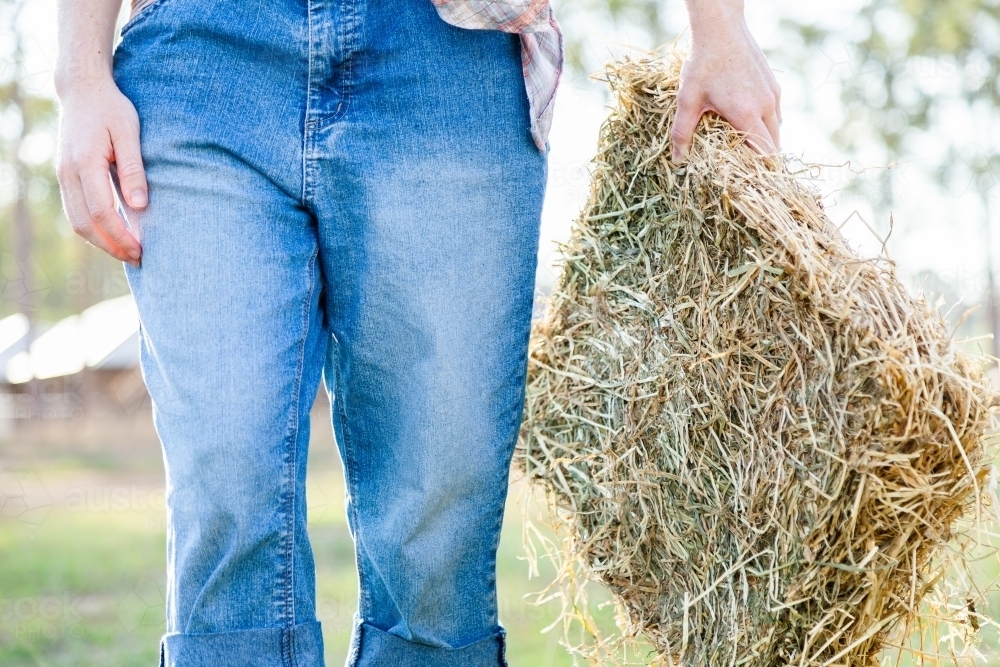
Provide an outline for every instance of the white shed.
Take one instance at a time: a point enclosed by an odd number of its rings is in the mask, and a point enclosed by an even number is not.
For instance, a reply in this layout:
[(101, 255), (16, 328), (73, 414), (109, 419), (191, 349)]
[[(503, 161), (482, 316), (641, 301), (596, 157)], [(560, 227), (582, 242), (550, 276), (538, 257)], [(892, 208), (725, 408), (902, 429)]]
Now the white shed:
[(139, 360), (138, 315), (134, 301), (129, 295), (98, 303), (79, 314), (61, 320), (33, 340), (26, 350), (22, 350), (9, 357), (4, 365), (6, 380), (13, 384), (27, 382), (32, 379), (45, 379), (75, 374), (86, 368), (105, 370), (121, 370), (137, 366)]

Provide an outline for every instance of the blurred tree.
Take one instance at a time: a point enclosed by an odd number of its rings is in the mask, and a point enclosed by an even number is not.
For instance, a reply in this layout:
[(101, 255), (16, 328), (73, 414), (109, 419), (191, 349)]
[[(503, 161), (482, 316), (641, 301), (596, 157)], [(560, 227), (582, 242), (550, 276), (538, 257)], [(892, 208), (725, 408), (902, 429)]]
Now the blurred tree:
[[(556, 0), (556, 12), (565, 36), (565, 50), (570, 72), (577, 74), (588, 74), (601, 71), (613, 53), (628, 45), (649, 49), (666, 44), (675, 38), (678, 29), (669, 22), (666, 0)], [(594, 30), (595, 26), (600, 28), (599, 34)]]
[[(793, 65), (789, 71), (807, 73), (806, 61), (817, 53), (843, 51), (850, 65), (834, 69), (839, 85), (843, 121), (831, 134), (835, 143), (852, 154), (864, 146), (880, 146), (886, 165), (917, 158), (913, 165), (925, 170), (941, 188), (955, 195), (973, 191), (981, 202), (986, 319), (992, 332), (1000, 332), (1000, 308), (994, 269), (992, 221), (1000, 143), (1000, 8), (999, 0), (867, 0), (848, 29), (835, 31), (810, 23), (787, 19), (782, 23), (791, 44), (799, 44), (774, 55)], [(878, 171), (876, 179), (854, 179), (850, 187), (872, 204), (880, 219), (886, 221), (898, 197), (894, 170), (887, 168)], [(1000, 338), (994, 338), (992, 355), (1000, 357)]]
[(19, 311), (32, 321), (57, 319), (76, 312), (102, 299), (123, 294), (127, 288), (120, 265), (73, 235), (63, 215), (54, 166), (57, 109), (48, 84), (51, 70), (30, 71), (26, 49), (28, 39), (23, 30), (22, 19), (29, 0), (0, 0), (0, 317)]
[[(22, 155), (25, 137), (34, 129), (29, 108), (38, 101), (21, 86), (24, 75), (22, 37), (15, 29), (24, 6), (24, 1), (14, 3), (7, 1), (5, 5), (5, 17), (10, 27), (7, 33), (12, 52), (5, 68), (3, 85), (0, 89), (0, 110), (5, 122), (2, 150), (4, 161), (4, 179), (9, 201), (4, 217), (12, 253), (7, 253), (8, 260), (3, 272), (5, 298), (16, 303), (18, 309), (33, 322), (36, 316), (38, 296), (32, 257), (34, 234), (32, 228), (32, 215), (28, 203), (28, 187), (31, 176)], [(37, 120), (43, 122), (47, 113), (43, 110), (37, 115)]]
[[(969, 322), (988, 321), (992, 330), (1000, 333), (1000, 295), (995, 277), (991, 227), (1000, 153), (1000, 0), (863, 0), (847, 25), (834, 21), (815, 22), (795, 18), (795, 11), (780, 19), (783, 40), (769, 56), (773, 64), (790, 75), (801, 77), (802, 89), (808, 94), (821, 67), (830, 72), (839, 91), (841, 121), (830, 132), (833, 143), (849, 154), (886, 166), (852, 180), (848, 188), (871, 204), (884, 232), (902, 191), (893, 165), (908, 159), (951, 195), (974, 190), (982, 209), (984, 288), (987, 317)], [(598, 70), (610, 54), (593, 48), (627, 35), (630, 43), (647, 48), (667, 43), (681, 26), (669, 25), (667, 7), (680, 7), (680, 1), (668, 6), (667, 0), (565, 0), (556, 9), (566, 28), (569, 62), (577, 72)], [(597, 41), (585, 28), (598, 22), (608, 27)], [(828, 53), (844, 53), (832, 69)], [(993, 353), (1000, 358), (1000, 339), (994, 339)]]

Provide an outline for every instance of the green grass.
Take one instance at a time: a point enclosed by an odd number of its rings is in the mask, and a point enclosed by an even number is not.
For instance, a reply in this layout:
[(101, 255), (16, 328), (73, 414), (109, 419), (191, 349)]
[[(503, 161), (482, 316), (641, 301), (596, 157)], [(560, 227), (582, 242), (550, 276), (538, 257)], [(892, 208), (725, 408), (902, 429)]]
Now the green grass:
[[(10, 477), (11, 466), (7, 464), (7, 487), (17, 478), (35, 485), (34, 495), (27, 493), (27, 508), (17, 506), (18, 497), (0, 512), (0, 664), (4, 667), (123, 667), (156, 665), (159, 638), (164, 630), (163, 594), (165, 537), (161, 503), (134, 502), (135, 497), (147, 499), (156, 488), (157, 470), (145, 470), (137, 487), (134, 468), (118, 470), (65, 459), (20, 466), (20, 476)], [(352, 543), (344, 517), (342, 477), (334, 459), (312, 463), (309, 482), (310, 532), (317, 563), (317, 614), (324, 626), (328, 666), (344, 663), (356, 598), (356, 580)], [(574, 662), (558, 644), (559, 627), (546, 635), (540, 632), (556, 618), (557, 602), (536, 608), (522, 598), (544, 587), (544, 579), (529, 580), (521, 542), (521, 510), (512, 499), (501, 543), (498, 565), (498, 582), (501, 619), (509, 634), (508, 656), (512, 665), (570, 666)], [(131, 494), (132, 501), (115, 503)], [(0, 482), (0, 501), (5, 489)]]
[[(163, 630), (162, 592), (163, 526), (140, 513), (73, 513), (54, 507), (38, 527), (8, 520), (0, 524), (0, 665), (15, 667), (40, 666), (156, 665), (157, 640)], [(145, 604), (138, 596), (149, 598)]]
[[(164, 517), (162, 507), (162, 468), (158, 445), (149, 426), (125, 433), (116, 444), (69, 433), (40, 442), (23, 439), (0, 443), (0, 667), (148, 667), (157, 664), (158, 641), (164, 630)], [(323, 624), (329, 667), (343, 665), (356, 604), (356, 577), (352, 544), (344, 513), (344, 486), (329, 430), (321, 413), (314, 423), (308, 490), (309, 528), (317, 564), (317, 615)], [(513, 489), (498, 555), (498, 597), (502, 621), (508, 632), (508, 657), (512, 667), (565, 667), (575, 663), (558, 642), (561, 626), (544, 635), (541, 630), (555, 621), (560, 604), (555, 600), (538, 608), (523, 599), (541, 590), (553, 575), (543, 560), (541, 578), (529, 579), (522, 546), (523, 521), (518, 489)], [(978, 607), (988, 618), (1000, 619), (1000, 563), (994, 558), (974, 564), (972, 576), (990, 589), (989, 603)], [(984, 667), (1000, 666), (1000, 635), (988, 625), (979, 631)], [(593, 612), (606, 630), (613, 628), (612, 608), (595, 609), (608, 596), (598, 589), (592, 596)], [(898, 667), (917, 667), (907, 656)]]
[[(323, 473), (311, 475), (308, 489), (311, 539), (316, 556), (317, 570), (317, 614), (323, 625), (329, 665), (342, 664), (345, 658), (352, 617), (355, 611), (357, 582), (353, 559), (353, 547), (346, 523), (343, 504), (343, 484), (339, 471), (329, 470)], [(540, 632), (555, 620), (558, 609), (555, 603), (540, 607), (529, 604), (523, 597), (542, 589), (543, 579), (528, 580), (528, 565), (523, 559), (522, 536), (522, 513), (512, 492), (498, 556), (498, 599), (502, 623), (508, 631), (508, 658), (512, 665), (572, 665), (572, 660), (558, 644), (558, 629), (546, 634)]]
[[(156, 664), (159, 639), (164, 630), (164, 521), (161, 497), (155, 495), (163, 480), (156, 447), (145, 445), (147, 454), (137, 457), (134, 450), (120, 456), (111, 447), (106, 454), (81, 456), (79, 451), (24, 449), (28, 454), (11, 455), (16, 449), (0, 443), (0, 639), (0, 667), (148, 667)], [(338, 463), (329, 444), (315, 448), (308, 485), (310, 532), (317, 563), (317, 614), (324, 627), (328, 666), (343, 665), (356, 603), (356, 582), (353, 547), (344, 516), (343, 485)], [(529, 580), (522, 545), (523, 519), (516, 489), (512, 492), (498, 558), (498, 582), (501, 619), (508, 632), (508, 659), (514, 667), (561, 667), (575, 664), (559, 643), (560, 626), (545, 635), (540, 631), (557, 619), (558, 601), (535, 607), (523, 598), (542, 589), (553, 573), (542, 564), (542, 577)], [(987, 617), (1000, 619), (1000, 596), (996, 587), (1000, 566), (994, 558), (974, 564), (974, 577), (992, 590), (988, 605), (978, 607)], [(997, 649), (1000, 638), (992, 627), (980, 629), (984, 666), (1000, 665)], [(594, 613), (607, 628), (612, 627), (611, 608)], [(915, 667), (914, 661), (905, 656), (899, 667)], [(608, 598), (596, 590), (594, 605)]]

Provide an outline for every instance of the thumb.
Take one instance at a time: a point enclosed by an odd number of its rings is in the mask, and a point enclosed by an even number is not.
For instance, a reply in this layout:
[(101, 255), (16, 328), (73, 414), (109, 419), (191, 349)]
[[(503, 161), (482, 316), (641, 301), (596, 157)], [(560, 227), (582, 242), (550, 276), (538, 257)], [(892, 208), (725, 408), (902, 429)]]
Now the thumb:
[(700, 103), (698, 97), (682, 85), (677, 98), (677, 108), (671, 132), (671, 139), (673, 146), (672, 155), (675, 160), (685, 157), (688, 153), (694, 132), (703, 113), (703, 107)]
[(131, 208), (138, 209), (144, 208), (148, 201), (148, 188), (140, 150), (139, 130), (137, 126), (130, 124), (126, 127), (112, 128), (111, 135), (115, 160), (115, 167), (121, 191), (127, 203)]

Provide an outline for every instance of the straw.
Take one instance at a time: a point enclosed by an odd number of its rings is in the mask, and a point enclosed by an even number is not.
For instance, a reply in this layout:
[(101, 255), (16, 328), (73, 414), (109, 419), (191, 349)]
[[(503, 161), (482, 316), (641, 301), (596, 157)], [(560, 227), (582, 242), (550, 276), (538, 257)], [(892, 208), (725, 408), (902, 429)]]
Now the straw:
[[(980, 509), (989, 470), (983, 438), (997, 400), (981, 372), (984, 363), (958, 352), (937, 309), (906, 291), (889, 260), (859, 258), (824, 212), (820, 198), (781, 156), (758, 156), (730, 125), (711, 113), (703, 119), (685, 163), (671, 160), (669, 136), (682, 60), (674, 55), (612, 63), (606, 73), (617, 103), (601, 130), (589, 198), (564, 251), (562, 274), (533, 335), (525, 415), (515, 466), (548, 495), (560, 544), (556, 551), (568, 622), (582, 619), (589, 640), (572, 646), (594, 662), (618, 663), (624, 644), (644, 640), (654, 648), (648, 662), (688, 666), (875, 665), (887, 641), (901, 644), (912, 629), (979, 619), (962, 604), (948, 615), (927, 600), (955, 600), (947, 574), (976, 544), (960, 538), (986, 520)], [(612, 592), (620, 617), (617, 637), (601, 637), (581, 600), (586, 580), (599, 581)], [(920, 660), (933, 662), (940, 646), (926, 646)]]

